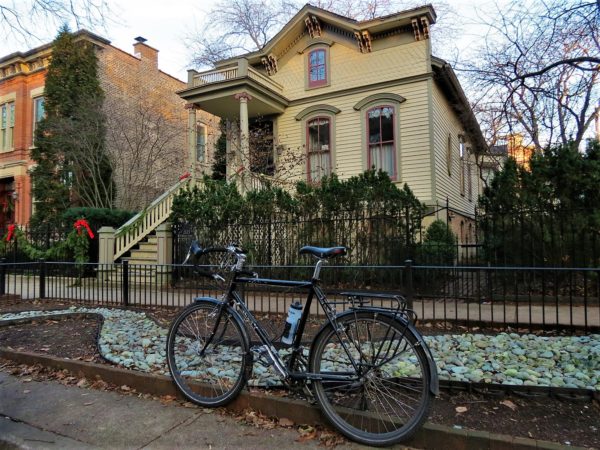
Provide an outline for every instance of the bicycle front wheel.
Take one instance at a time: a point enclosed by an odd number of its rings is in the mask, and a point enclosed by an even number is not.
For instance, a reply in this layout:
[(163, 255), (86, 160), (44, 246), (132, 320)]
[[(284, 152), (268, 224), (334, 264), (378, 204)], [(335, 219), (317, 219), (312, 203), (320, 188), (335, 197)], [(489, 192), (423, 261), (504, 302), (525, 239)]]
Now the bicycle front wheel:
[(372, 311), (358, 311), (336, 318), (335, 328), (328, 324), (316, 337), (310, 359), (310, 371), (316, 373), (350, 376), (354, 380), (323, 380), (314, 382), (313, 387), (316, 398), (324, 414), (339, 431), (347, 437), (360, 443), (373, 446), (384, 446), (393, 444), (410, 438), (428, 416), (433, 396), (430, 392), (429, 364), (425, 352), (408, 326), (388, 316)]
[(171, 325), (167, 338), (167, 359), (170, 372), (176, 385), (186, 398), (197, 404), (208, 407), (222, 406), (235, 398), (246, 383), (246, 369), (249, 363), (249, 347), (247, 333), (239, 319), (226, 309), (222, 309), (218, 303), (200, 301), (183, 310)]

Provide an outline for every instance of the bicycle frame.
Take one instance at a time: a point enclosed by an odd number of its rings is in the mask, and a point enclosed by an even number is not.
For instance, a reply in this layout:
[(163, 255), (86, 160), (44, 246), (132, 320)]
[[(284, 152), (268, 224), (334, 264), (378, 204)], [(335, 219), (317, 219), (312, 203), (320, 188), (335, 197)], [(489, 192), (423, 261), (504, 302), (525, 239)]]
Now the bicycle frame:
[[(361, 373), (345, 341), (340, 335), (340, 331), (336, 325), (337, 314), (327, 300), (326, 296), (318, 284), (320, 279), (313, 277), (312, 281), (298, 281), (271, 279), (254, 277), (250, 278), (234, 276), (225, 299), (223, 301), (223, 305), (235, 305), (242, 313), (243, 319), (249, 322), (266, 349), (273, 362), (276, 369), (285, 380), (302, 381), (310, 380), (315, 381), (327, 381), (350, 382), (359, 381), (359, 377), (328, 373), (294, 372), (292, 369), (296, 359), (301, 351), (301, 342), (314, 296), (325, 312), (329, 323), (332, 327), (350, 361), (357, 373)], [(272, 286), (306, 288), (308, 292), (306, 301), (291, 348), (291, 357), (286, 366), (260, 324), (248, 308), (243, 299), (235, 289), (237, 282), (247, 284), (267, 285)], [(376, 307), (368, 307), (364, 310), (375, 311), (393, 317), (405, 326), (405, 330), (410, 332), (417, 337), (417, 344), (423, 348), (430, 366), (434, 370), (429, 371), (430, 387), (430, 392), (435, 395), (439, 395), (439, 382), (435, 362), (431, 351), (421, 335), (410, 322), (387, 310)], [(320, 265), (315, 269), (315, 273), (318, 277)]]
[[(345, 352), (350, 356), (350, 352), (345, 342), (340, 336), (335, 323), (336, 312), (327, 301), (326, 296), (318, 284), (319, 280), (320, 269), (325, 260), (318, 260), (312, 280), (308, 281), (298, 281), (253, 277), (240, 277), (235, 272), (222, 302), (223, 305), (235, 306), (244, 320), (250, 324), (264, 346), (273, 362), (276, 369), (285, 380), (299, 381), (304, 380), (333, 381), (347, 382), (358, 381), (358, 377), (335, 374), (321, 374), (306, 372), (295, 372), (293, 369), (296, 359), (302, 350), (301, 343), (307, 320), (310, 314), (310, 308), (315, 297), (325, 312), (329, 323), (333, 326), (336, 333)], [(291, 347), (291, 355), (287, 364), (282, 360), (273, 344), (261, 325), (248, 308), (243, 298), (236, 290), (237, 283), (286, 287), (303, 288), (308, 290), (307, 297)], [(359, 369), (354, 359), (350, 357), (351, 362), (356, 370)]]
[[(345, 330), (340, 330), (336, 322), (338, 316), (333, 306), (328, 302), (325, 294), (319, 286), (321, 267), (328, 262), (325, 258), (317, 258), (313, 275), (310, 281), (302, 281), (261, 278), (256, 274), (243, 270), (245, 255), (236, 252), (237, 262), (232, 268), (232, 273), (226, 293), (221, 301), (211, 298), (222, 305), (219, 314), (219, 318), (226, 308), (232, 308), (232, 312), (251, 325), (266, 350), (276, 369), (286, 382), (291, 381), (303, 381), (307, 380), (349, 382), (359, 381), (362, 368), (355, 360), (341, 335)], [(282, 360), (268, 335), (249, 309), (241, 295), (236, 291), (237, 283), (295, 288), (303, 288), (308, 290), (307, 297), (291, 347), (291, 355), (287, 364)], [(302, 350), (301, 342), (314, 296), (325, 312), (328, 323), (333, 329), (342, 347), (358, 376), (353, 376), (330, 373), (297, 372), (293, 370), (294, 365)], [(425, 351), (429, 366), (434, 370), (429, 370), (430, 390), (435, 396), (439, 394), (439, 383), (433, 355), (420, 333), (416, 330), (404, 308), (393, 310), (377, 307), (364, 307), (359, 303), (359, 308), (352, 308), (348, 313), (355, 312), (360, 309), (387, 315), (402, 324), (408, 332), (412, 333), (417, 339), (416, 345), (421, 346)], [(230, 248), (212, 248), (203, 252), (231, 252)], [(375, 296), (399, 299), (395, 296), (375, 294)], [(355, 296), (356, 293), (346, 292), (347, 296)], [(215, 325), (216, 330), (221, 318)]]

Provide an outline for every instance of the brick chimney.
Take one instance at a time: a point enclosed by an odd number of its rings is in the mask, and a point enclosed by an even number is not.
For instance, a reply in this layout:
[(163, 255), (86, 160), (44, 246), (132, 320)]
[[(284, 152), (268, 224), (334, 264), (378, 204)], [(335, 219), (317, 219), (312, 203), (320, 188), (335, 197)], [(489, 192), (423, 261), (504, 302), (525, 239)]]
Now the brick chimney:
[(133, 44), (134, 51), (134, 55), (150, 65), (155, 68), (158, 68), (158, 50), (145, 44), (147, 40), (140, 36), (139, 36), (134, 39), (137, 42)]

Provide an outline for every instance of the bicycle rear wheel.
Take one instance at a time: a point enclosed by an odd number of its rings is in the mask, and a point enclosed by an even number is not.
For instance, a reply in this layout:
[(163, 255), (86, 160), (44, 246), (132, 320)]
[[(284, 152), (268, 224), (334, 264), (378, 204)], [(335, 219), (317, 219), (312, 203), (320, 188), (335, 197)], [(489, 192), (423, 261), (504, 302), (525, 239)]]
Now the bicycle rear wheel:
[(313, 387), (316, 398), (324, 414), (339, 431), (350, 439), (367, 445), (378, 446), (390, 445), (410, 438), (427, 417), (431, 406), (433, 396), (430, 391), (429, 365), (425, 352), (408, 326), (388, 316), (372, 311), (359, 311), (336, 318), (336, 329), (329, 324), (316, 336), (309, 362), (311, 372), (317, 373), (353, 376), (356, 381), (314, 381)]
[(249, 348), (247, 332), (239, 320), (226, 309), (221, 310), (219, 303), (200, 301), (183, 310), (171, 325), (167, 338), (167, 359), (170, 372), (176, 385), (186, 398), (197, 404), (208, 407), (222, 406), (235, 398), (243, 387), (246, 381), (247, 368), (249, 364)]

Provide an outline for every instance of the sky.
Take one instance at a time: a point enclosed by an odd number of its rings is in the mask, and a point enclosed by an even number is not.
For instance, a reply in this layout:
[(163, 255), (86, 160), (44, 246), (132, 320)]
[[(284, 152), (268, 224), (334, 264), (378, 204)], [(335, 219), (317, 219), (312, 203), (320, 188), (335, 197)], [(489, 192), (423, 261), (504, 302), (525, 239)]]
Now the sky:
[[(103, 29), (91, 30), (111, 41), (112, 45), (129, 53), (133, 52), (134, 37), (141, 36), (147, 39), (147, 44), (159, 50), (159, 68), (164, 71), (182, 80), (187, 80), (187, 69), (191, 68), (190, 55), (185, 44), (185, 37), (196, 30), (199, 24), (218, 0), (108, 0), (112, 13), (113, 20)], [(475, 25), (478, 11), (493, 6), (493, 2), (466, 0), (447, 0), (460, 18), (466, 32), (458, 37), (456, 43), (461, 53), (465, 53), (471, 43), (475, 42), (472, 35), (480, 35), (484, 31)], [(0, 58), (16, 51), (24, 51), (51, 41), (58, 31), (55, 27), (44, 28), (39, 26), (36, 31), (37, 39), (31, 39), (27, 42), (14, 38), (0, 40)]]

